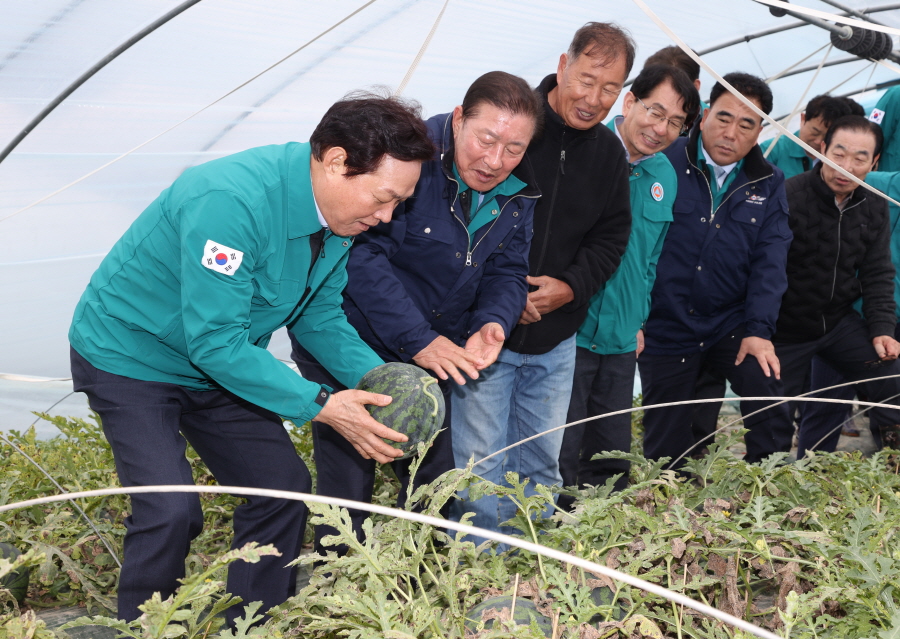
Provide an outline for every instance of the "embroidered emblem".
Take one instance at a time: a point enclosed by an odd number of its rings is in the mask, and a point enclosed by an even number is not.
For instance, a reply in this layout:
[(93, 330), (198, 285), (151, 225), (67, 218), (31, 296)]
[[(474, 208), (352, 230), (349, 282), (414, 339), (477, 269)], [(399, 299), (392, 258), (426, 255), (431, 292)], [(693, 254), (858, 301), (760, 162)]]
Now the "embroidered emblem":
[(243, 252), (222, 245), (211, 240), (207, 240), (200, 263), (207, 268), (227, 275), (232, 276), (240, 266), (243, 258)]
[(880, 125), (886, 112), (877, 108), (873, 108), (873, 109), (868, 119), (871, 121)]
[(658, 202), (663, 200), (664, 194), (664, 190), (662, 186), (658, 181), (652, 185), (650, 192), (654, 200)]

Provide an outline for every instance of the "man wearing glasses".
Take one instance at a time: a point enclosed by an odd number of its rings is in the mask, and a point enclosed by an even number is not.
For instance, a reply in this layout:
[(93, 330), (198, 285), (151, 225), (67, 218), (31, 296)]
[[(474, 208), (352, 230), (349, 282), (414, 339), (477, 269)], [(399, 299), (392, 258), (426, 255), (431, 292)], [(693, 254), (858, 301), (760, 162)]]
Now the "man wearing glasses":
[[(672, 221), (659, 259), (649, 318), (645, 327), (645, 349), (639, 361), (644, 405), (693, 400), (697, 376), (705, 363), (727, 378), (739, 396), (782, 396), (779, 362), (772, 341), (781, 300), (787, 286), (786, 257), (792, 239), (782, 171), (765, 160), (757, 144), (763, 118), (718, 82), (710, 93), (710, 107), (690, 135), (673, 143), (665, 152), (679, 179)], [(679, 458), (694, 444), (691, 426), (693, 406), (683, 405), (645, 411), (644, 453), (650, 459)], [(791, 450), (792, 427), (786, 403), (750, 416), (753, 412), (768, 406), (771, 402), (742, 402), (748, 462), (757, 462), (774, 452)], [(763, 80), (744, 73), (730, 73), (723, 78), (765, 114), (772, 110), (772, 93)]]
[[(661, 152), (675, 141), (693, 122), (700, 107), (699, 93), (687, 75), (673, 66), (655, 65), (643, 69), (623, 98), (622, 114), (608, 123), (625, 149), (629, 172), (632, 225), (628, 246), (617, 271), (592, 298), (586, 319), (577, 333), (576, 365), (567, 423), (631, 408), (636, 361), (644, 346), (642, 327), (649, 312), (651, 290), (656, 277), (656, 266), (670, 221), (677, 188), (677, 177), (671, 163)], [(631, 445), (631, 414), (624, 413), (569, 427), (565, 431), (559, 462), (564, 486), (601, 485), (614, 476), (619, 475), (614, 487), (621, 489), (627, 485), (630, 465), (627, 460), (612, 459), (592, 460), (597, 453), (615, 450), (629, 452)], [(560, 495), (560, 507), (568, 507), (573, 499), (567, 495)]]

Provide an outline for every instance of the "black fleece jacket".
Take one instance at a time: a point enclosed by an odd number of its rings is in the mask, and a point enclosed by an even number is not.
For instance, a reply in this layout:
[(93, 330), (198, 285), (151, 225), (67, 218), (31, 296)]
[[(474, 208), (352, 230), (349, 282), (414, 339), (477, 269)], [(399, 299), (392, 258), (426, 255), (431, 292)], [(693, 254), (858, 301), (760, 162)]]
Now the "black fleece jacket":
[(844, 317), (852, 311), (853, 304), (862, 296), (862, 310), (868, 325), (870, 338), (882, 335), (893, 336), (896, 321), (893, 288), (894, 267), (891, 260), (889, 215), (886, 200), (860, 187), (855, 189), (843, 211), (838, 210), (833, 194), (821, 177), (821, 164), (813, 169), (789, 179), (786, 188), (793, 239), (787, 261), (788, 287), (783, 298), (775, 335), (775, 342), (792, 343), (809, 341), (827, 334)]
[(622, 144), (614, 133), (601, 123), (584, 131), (571, 128), (549, 106), (547, 95), (557, 84), (555, 74), (546, 77), (537, 89), (544, 106), (545, 118), (543, 132), (531, 142), (526, 153), (531, 163), (542, 195), (535, 208), (534, 231), (529, 258), (529, 273), (533, 276), (545, 275), (565, 281), (574, 293), (573, 301), (544, 316), (537, 323), (516, 326), (506, 343), (512, 351), (525, 354), (544, 354), (576, 332), (586, 317), (590, 299), (613, 274), (619, 265), (630, 235), (631, 217), (628, 175), (629, 171)]

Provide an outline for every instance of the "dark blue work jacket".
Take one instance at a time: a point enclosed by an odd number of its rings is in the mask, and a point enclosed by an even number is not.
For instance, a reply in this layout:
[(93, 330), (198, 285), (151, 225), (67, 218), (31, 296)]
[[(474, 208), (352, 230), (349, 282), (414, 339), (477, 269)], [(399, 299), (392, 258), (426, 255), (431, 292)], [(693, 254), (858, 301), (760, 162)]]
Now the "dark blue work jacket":
[(657, 277), (651, 296), (651, 309), (645, 333), (647, 353), (660, 354), (689, 354), (707, 349), (741, 324), (746, 325), (745, 335), (772, 339), (782, 297), (787, 287), (786, 260), (792, 238), (782, 172), (763, 157), (758, 145), (751, 149), (718, 209), (713, 210), (709, 178), (699, 167), (697, 158), (699, 126), (689, 136), (676, 141), (664, 152), (671, 162), (678, 177), (678, 187), (673, 216), (657, 267)]
[(496, 196), (499, 214), (490, 222), (469, 235), (459, 203), (460, 184), (453, 178), (452, 165), (454, 154), (451, 114), (432, 116), (426, 123), (437, 148), (436, 158), (424, 164), (413, 197), (398, 206), (390, 223), (378, 225), (358, 236), (350, 252), (343, 307), (351, 324), (374, 350), (388, 361), (408, 361), (440, 335), (459, 345), (488, 322), (499, 322), (508, 338), (525, 305), (527, 292), (528, 257), (532, 235), (534, 205), (539, 195), (527, 156), (512, 173), (528, 186), (512, 196)]

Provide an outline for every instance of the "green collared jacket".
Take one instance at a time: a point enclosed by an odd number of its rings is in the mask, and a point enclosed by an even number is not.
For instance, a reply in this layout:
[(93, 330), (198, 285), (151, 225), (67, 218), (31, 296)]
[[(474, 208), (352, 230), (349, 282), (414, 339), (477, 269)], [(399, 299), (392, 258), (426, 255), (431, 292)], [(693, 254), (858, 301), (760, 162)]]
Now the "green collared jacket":
[[(785, 136), (781, 136), (771, 153), (765, 158), (783, 171), (786, 180), (812, 168), (814, 162), (807, 155), (804, 149), (791, 139)], [(773, 143), (774, 138), (760, 144), (760, 148), (764, 154)], [(793, 134), (799, 136), (799, 130)]]
[(321, 408), (314, 402), (321, 386), (305, 380), (266, 350), (273, 331), (287, 325), (303, 346), (341, 382), (352, 389), (364, 373), (382, 362), (349, 325), (340, 305), (347, 278), (345, 268), (352, 239), (327, 233), (322, 251), (311, 272), (310, 236), (321, 230), (310, 181), (310, 145), (290, 143), (252, 149), (188, 169), (147, 208), (107, 254), (77, 305), (69, 335), (72, 346), (96, 368), (134, 379), (171, 383), (197, 390), (222, 388), (299, 424), (313, 418)]
[[(673, 218), (672, 212), (677, 190), (677, 177), (669, 160), (660, 152), (641, 161), (633, 167), (629, 178), (632, 226), (627, 247), (619, 267), (606, 283), (592, 298), (586, 319), (577, 333), (576, 341), (578, 346), (599, 354), (619, 354), (636, 351), (636, 335), (649, 314), (651, 291), (656, 278), (656, 267), (667, 230)], [(608, 125), (612, 129), (615, 125), (614, 118)]]

